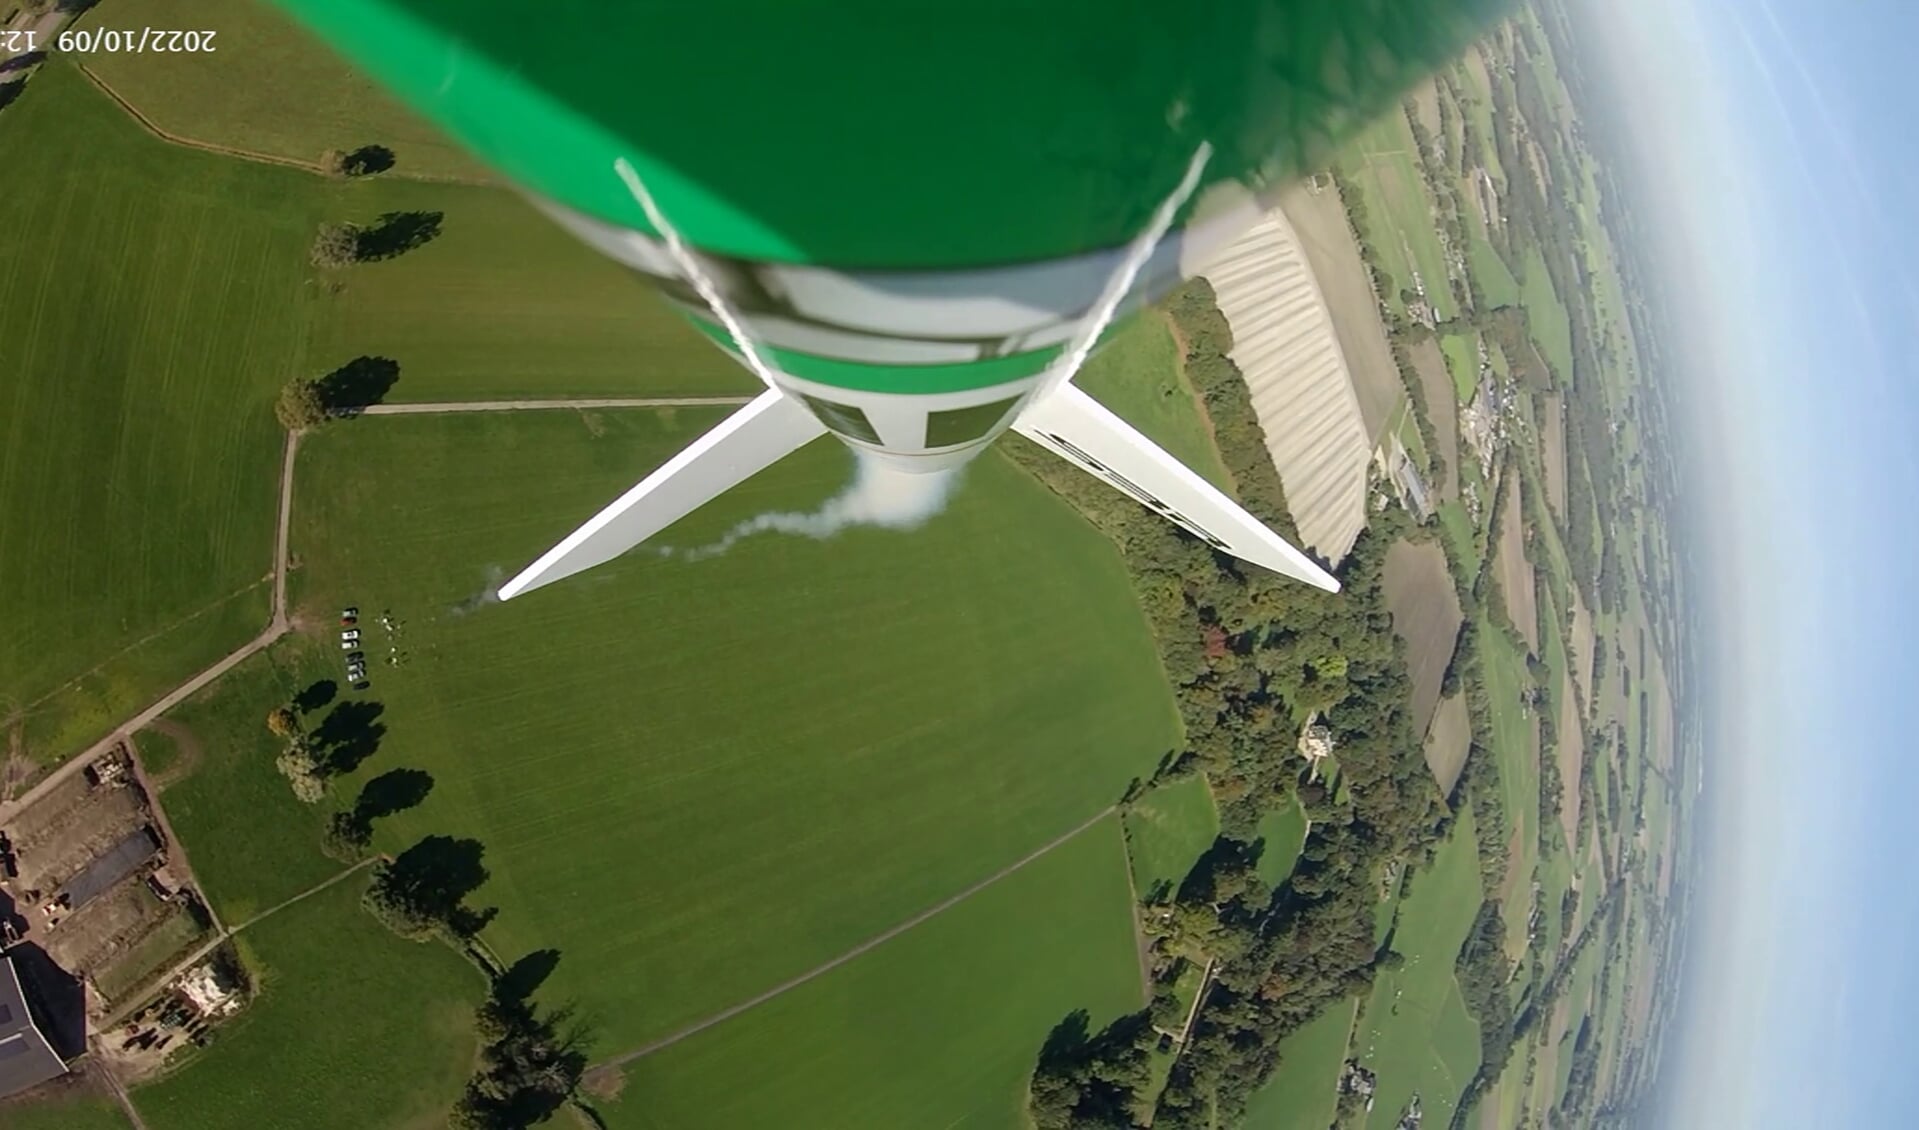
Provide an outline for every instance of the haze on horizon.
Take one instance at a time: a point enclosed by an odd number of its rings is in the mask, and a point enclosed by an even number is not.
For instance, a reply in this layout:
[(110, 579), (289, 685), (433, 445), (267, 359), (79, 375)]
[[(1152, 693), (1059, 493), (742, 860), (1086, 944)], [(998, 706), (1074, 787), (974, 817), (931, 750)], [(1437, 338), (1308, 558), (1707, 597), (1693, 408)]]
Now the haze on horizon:
[(1886, 2), (1832, 7), (1809, 0), (1689, 0), (1677, 6), (1646, 0), (1610, 6), (1579, 0), (1603, 28), (1612, 95), (1642, 145), (1638, 206), (1653, 209), (1684, 367), (1682, 446), (1703, 586), (1706, 764), (1682, 1009), (1646, 1122), (1677, 1127), (1883, 1126), (1909, 1121), (1901, 1095), (1869, 1084), (1903, 1066), (1919, 980), (1906, 957), (1919, 917), (1902, 877), (1919, 777), (1905, 723), (1894, 712), (1913, 684), (1915, 620), (1907, 575), (1919, 466), (1909, 448), (1919, 422), (1914, 366), (1900, 334), (1919, 322), (1919, 293), (1907, 268), (1919, 236), (1898, 188), (1918, 172), (1905, 58), (1919, 34), (1919, 12)]

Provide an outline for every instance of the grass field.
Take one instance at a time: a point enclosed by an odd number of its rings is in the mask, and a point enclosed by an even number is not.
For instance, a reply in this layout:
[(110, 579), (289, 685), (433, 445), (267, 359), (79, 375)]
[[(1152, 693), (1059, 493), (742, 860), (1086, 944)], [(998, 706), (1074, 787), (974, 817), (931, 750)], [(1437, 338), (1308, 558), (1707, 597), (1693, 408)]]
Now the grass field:
[(1205, 777), (1196, 774), (1179, 781), (1153, 789), (1131, 805), (1124, 819), (1134, 880), (1142, 896), (1162, 884), (1176, 890), (1198, 858), (1212, 845), (1218, 834), (1218, 815)]
[[(206, 894), (222, 917), (237, 923), (327, 878), (342, 867), (319, 851), (323, 814), (299, 802), (273, 765), (281, 745), (265, 727), (266, 711), (290, 701), (299, 690), (331, 670), (314, 662), (309, 648), (292, 638), (245, 662), (217, 683), (167, 714), (169, 720), (187, 728), (201, 746), (198, 761), (179, 780), (162, 788), (161, 797), (174, 829), (186, 846)], [(148, 733), (138, 738), (144, 749)]]
[[(978, 460), (942, 515), (915, 533), (858, 529), (827, 543), (767, 534), (703, 562), (639, 554), (508, 605), (477, 607), (480, 594), (712, 423), (714, 411), (363, 418), (303, 447), (294, 538), (299, 604), (318, 618), (347, 603), (400, 616), (409, 666), (377, 669), (373, 685), (397, 760), (436, 779), (424, 806), (386, 822), (376, 843), (395, 848), (428, 831), (479, 838), (494, 879), (476, 898), (502, 910), (488, 937), (504, 953), (552, 945), (566, 955), (552, 989), (590, 1010), (608, 1052), (632, 1046), (743, 999), (925, 909), (1095, 815), (1175, 745), (1178, 726), (1160, 664), (1121, 564), (1103, 537), (1001, 457)], [(849, 461), (838, 445), (817, 443), (665, 534), (666, 545), (700, 546), (755, 512), (813, 507), (844, 484)]]
[(1088, 361), (1074, 382), (1170, 453), (1222, 489), (1232, 490), (1200, 411), (1194, 392), (1184, 374), (1179, 349), (1166, 316), (1156, 309), (1147, 309), (1125, 321)]
[[(97, 54), (87, 64), (128, 101), (169, 133), (210, 144), (237, 148), (312, 163), (328, 148), (347, 150), (374, 143), (388, 146), (396, 156), (395, 173), (405, 175), (483, 177), (486, 170), (457, 146), (269, 4), (253, 0), (195, 0), (192, 28), (216, 31), (215, 52), (194, 54)], [(178, 27), (177, 7), (169, 0), (107, 0), (80, 25)]]
[(0, 403), (0, 612), (10, 627), (0, 648), (0, 719), (23, 711), (28, 748), (43, 762), (73, 751), (172, 684), (243, 642), (265, 624), (280, 433), (269, 410), (275, 391), (304, 353), (304, 249), (313, 226), (298, 173), (223, 159), (154, 142), (65, 63), (43, 68), (0, 123), (0, 138), (13, 156), (0, 171), (0, 222), (12, 235), (0, 249), (0, 337), (12, 343)]
[(345, 288), (324, 298), (313, 351), (316, 366), (327, 369), (361, 355), (387, 357), (399, 364), (399, 377), (386, 399), (398, 402), (552, 396), (673, 396), (758, 393), (757, 379), (691, 327), (630, 270), (597, 253), (532, 208), (522, 197), (503, 189), (378, 179), (333, 187), (338, 215), (367, 223), (386, 212), (443, 211), (440, 236), (393, 260), (359, 264), (335, 274)]
[(1472, 400), (1479, 380), (1478, 337), (1476, 333), (1446, 335), (1439, 340), (1458, 405), (1464, 405)]
[(1444, 254), (1437, 235), (1430, 196), (1420, 172), (1417, 150), (1403, 113), (1397, 105), (1355, 138), (1349, 150), (1355, 183), (1365, 198), (1373, 243), (1396, 289), (1389, 300), (1398, 307), (1397, 290), (1413, 287), (1415, 270), (1438, 317), (1445, 320), (1458, 312), (1450, 289)]
[(1346, 1053), (1357, 1001), (1350, 1005), (1342, 1002), (1329, 1008), (1309, 1024), (1287, 1037), (1279, 1046), (1280, 1064), (1272, 1077), (1249, 1103), (1244, 1122), (1245, 1130), (1298, 1130), (1331, 1126), (1337, 1099), (1337, 1081)]
[(1427, 1118), (1444, 1125), (1479, 1062), (1478, 1027), (1463, 1009), (1453, 965), (1480, 906), (1480, 887), (1472, 817), (1466, 809), (1429, 870), (1414, 877), (1411, 893), (1403, 900), (1392, 947), (1407, 958), (1403, 969), (1383, 972), (1376, 981), (1355, 1045), (1363, 1063), (1378, 1074), (1375, 1108), (1365, 1125), (1390, 1128), (1415, 1092), (1420, 1094)]
[(136, 1107), (151, 1130), (305, 1130), (350, 1126), (367, 1130), (438, 1125), (438, 1116), (457, 1098), (477, 1050), (470, 1031), (472, 1012), (486, 992), (482, 975), (445, 945), (412, 943), (394, 936), (358, 907), (363, 884), (350, 879), (267, 920), (241, 936), (242, 949), (261, 994), (180, 1070), (133, 1093)]
[(1567, 310), (1556, 293), (1540, 252), (1536, 247), (1527, 252), (1520, 303), (1527, 313), (1531, 335), (1561, 382), (1570, 381), (1572, 372), (1571, 331)]
[(9, 1130), (128, 1130), (130, 1124), (114, 1099), (78, 1087), (67, 1089), (56, 1097), (27, 1104), (16, 1101), (9, 1104), (0, 1104), (0, 1125)]
[(1510, 860), (1508, 888), (1521, 895), (1513, 913), (1506, 915), (1508, 934), (1507, 954), (1516, 958), (1524, 950), (1526, 933), (1525, 892), (1529, 891), (1538, 857), (1539, 789), (1536, 723), (1521, 709), (1520, 694), (1529, 683), (1524, 656), (1515, 650), (1490, 620), (1482, 621), (1479, 633), (1480, 664), (1491, 708), (1493, 725), (1492, 743), (1501, 783), (1501, 799), (1517, 845)]
[(1470, 716), (1463, 693), (1440, 701), (1424, 740), (1423, 755), (1443, 794), (1450, 795), (1468, 755), (1471, 735)]
[(1259, 837), (1264, 840), (1263, 851), (1256, 868), (1261, 877), (1269, 884), (1276, 886), (1290, 875), (1303, 847), (1308, 825), (1303, 811), (1295, 803), (1263, 816), (1258, 828)]
[(1087, 1009), (1094, 1029), (1142, 1004), (1128, 887), (1117, 821), (1109, 818), (975, 896), (836, 970), (687, 1040), (626, 1066), (626, 1100), (603, 1111), (614, 1130), (696, 1130), (703, 1127), (957, 1127), (1017, 1129), (1026, 1125), (1025, 1086), (1039, 1048), (1051, 1028), (1076, 1009)]
[(176, 910), (109, 967), (94, 976), (93, 981), (100, 994), (109, 1000), (119, 1002), (124, 994), (135, 991), (170, 967), (170, 963), (182, 959), (206, 938), (206, 932), (187, 912)]

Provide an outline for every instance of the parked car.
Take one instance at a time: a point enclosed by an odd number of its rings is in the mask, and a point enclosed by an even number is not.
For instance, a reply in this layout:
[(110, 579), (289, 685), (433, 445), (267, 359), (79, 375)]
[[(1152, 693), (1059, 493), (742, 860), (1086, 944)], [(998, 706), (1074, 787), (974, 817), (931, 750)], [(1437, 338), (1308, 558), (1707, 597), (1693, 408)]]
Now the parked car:
[(358, 664), (363, 662), (365, 658), (365, 652), (357, 649), (348, 653), (345, 658), (349, 665)]
[(340, 644), (342, 651), (352, 651), (358, 647), (357, 642), (353, 640), (343, 639)]
[(349, 628), (340, 633), (342, 640), (347, 642), (356, 643), (359, 641), (361, 634), (357, 628)]
[(357, 624), (358, 612), (357, 607), (347, 607), (342, 609), (340, 620), (341, 625), (349, 627)]

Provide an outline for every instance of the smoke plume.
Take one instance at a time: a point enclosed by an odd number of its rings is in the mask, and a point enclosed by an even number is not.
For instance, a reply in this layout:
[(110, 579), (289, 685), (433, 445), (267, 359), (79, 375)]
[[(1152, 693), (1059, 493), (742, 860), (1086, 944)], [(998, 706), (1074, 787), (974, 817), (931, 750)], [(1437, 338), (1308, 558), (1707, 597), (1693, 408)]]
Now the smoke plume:
[(704, 560), (725, 553), (741, 540), (766, 531), (823, 540), (853, 526), (873, 526), (906, 531), (920, 526), (942, 510), (959, 475), (956, 470), (916, 473), (903, 471), (865, 453), (857, 453), (857, 467), (853, 483), (813, 512), (768, 512), (739, 523), (715, 542), (695, 548), (660, 547), (659, 554), (686, 560)]

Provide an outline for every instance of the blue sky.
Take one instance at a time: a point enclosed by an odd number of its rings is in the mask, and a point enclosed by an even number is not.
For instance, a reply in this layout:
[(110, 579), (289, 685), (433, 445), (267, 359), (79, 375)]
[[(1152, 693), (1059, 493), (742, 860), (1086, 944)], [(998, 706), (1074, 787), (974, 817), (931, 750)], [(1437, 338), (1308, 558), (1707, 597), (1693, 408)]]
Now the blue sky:
[(1919, 884), (1909, 875), (1919, 837), (1919, 750), (1912, 707), (1919, 699), (1919, 624), (1912, 593), (1919, 452), (1919, 292), (1910, 267), (1919, 251), (1919, 211), (1906, 191), (1919, 171), (1914, 45), (1919, 45), (1919, 6), (1798, 0), (1634, 0), (1610, 6), (1611, 50), (1631, 78), (1618, 89), (1664, 170), (1645, 186), (1670, 220), (1666, 265), (1689, 304), (1686, 377), (1695, 393), (1693, 497), (1704, 514), (1698, 536), (1709, 543), (1718, 630), (1709, 651), (1719, 692), (1709, 711), (1707, 781), (1714, 807), (1682, 1022), (1665, 1084), (1665, 1124), (1677, 1127), (1891, 1127), (1914, 1123), (1906, 1089), (1919, 1005)]

